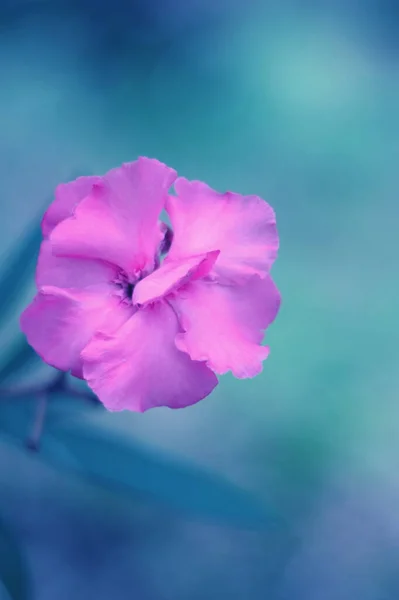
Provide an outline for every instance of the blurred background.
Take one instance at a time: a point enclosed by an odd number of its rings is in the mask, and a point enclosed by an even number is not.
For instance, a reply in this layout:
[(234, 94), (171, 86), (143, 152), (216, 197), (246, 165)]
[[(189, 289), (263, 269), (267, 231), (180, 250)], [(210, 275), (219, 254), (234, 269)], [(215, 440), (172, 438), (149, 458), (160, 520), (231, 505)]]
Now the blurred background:
[[(19, 333), (18, 316), (34, 294), (34, 264), (40, 237), (39, 222), (57, 184), (83, 174), (98, 174), (141, 155), (159, 158), (188, 178), (203, 180), (218, 190), (262, 195), (276, 210), (282, 248), (272, 273), (284, 297), (281, 312), (266, 336), (272, 350), (261, 375), (250, 381), (224, 376), (215, 392), (200, 404), (180, 411), (160, 409), (143, 414), (109, 414), (83, 397), (55, 391), (48, 408), (38, 453), (26, 448), (28, 438), (39, 435), (43, 404), (28, 394), (0, 399), (0, 599), (24, 600), (131, 600), (397, 600), (399, 593), (399, 403), (397, 303), (398, 294), (399, 4), (393, 0), (70, 0), (0, 0), (0, 387), (22, 388), (53, 379), (55, 373), (33, 356)], [(85, 394), (83, 385), (71, 381), (76, 393)]]

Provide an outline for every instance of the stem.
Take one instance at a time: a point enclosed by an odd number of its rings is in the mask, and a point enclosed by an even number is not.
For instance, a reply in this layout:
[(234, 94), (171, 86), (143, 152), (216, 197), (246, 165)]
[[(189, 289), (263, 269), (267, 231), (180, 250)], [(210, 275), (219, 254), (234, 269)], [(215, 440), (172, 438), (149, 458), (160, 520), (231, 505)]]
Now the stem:
[(41, 394), (38, 399), (36, 414), (31, 433), (29, 437), (26, 442), (27, 448), (32, 451), (38, 451), (40, 446), (40, 442), (43, 431), (47, 410), (48, 403), (48, 399), (47, 394)]
[(47, 385), (46, 390), (50, 393), (56, 392), (58, 391), (62, 391), (66, 389), (67, 373), (62, 371), (60, 371), (60, 372), (56, 374), (52, 382), (51, 382)]
[(31, 386), (24, 388), (17, 389), (7, 388), (0, 389), (0, 400), (13, 399), (23, 399), (27, 397), (38, 396), (45, 394), (52, 394), (58, 392), (63, 392), (69, 395), (89, 402), (97, 405), (99, 402), (94, 394), (89, 391), (85, 391), (75, 390), (68, 385), (67, 380), (67, 373), (63, 372), (57, 372), (53, 380), (46, 384), (41, 386)]
[(0, 389), (0, 400), (35, 398), (37, 399), (37, 407), (31, 433), (26, 441), (27, 448), (32, 451), (38, 451), (40, 447), (40, 443), (43, 432), (49, 401), (53, 393), (65, 393), (71, 396), (81, 399), (99, 407), (100, 403), (94, 394), (88, 391), (75, 390), (68, 386), (67, 373), (63, 372), (57, 372), (51, 381), (41, 386), (32, 386), (16, 390), (11, 388), (6, 388)]

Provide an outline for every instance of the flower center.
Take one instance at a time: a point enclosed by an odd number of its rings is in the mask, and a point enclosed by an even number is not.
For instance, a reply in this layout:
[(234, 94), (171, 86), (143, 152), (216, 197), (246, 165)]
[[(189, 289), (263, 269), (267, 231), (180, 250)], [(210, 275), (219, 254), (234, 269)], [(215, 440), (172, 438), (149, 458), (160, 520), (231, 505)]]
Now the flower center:
[(116, 293), (121, 299), (123, 301), (130, 304), (131, 303), (134, 290), (136, 284), (143, 278), (143, 274), (140, 272), (130, 276), (121, 270), (114, 282), (116, 290)]
[[(115, 294), (120, 297), (122, 301), (131, 304), (135, 285), (142, 279), (149, 275), (151, 271), (144, 271), (138, 270), (132, 274), (128, 274), (121, 269), (116, 278), (113, 282), (115, 286)], [(159, 267), (161, 262), (167, 254), (171, 246), (173, 239), (173, 232), (169, 226), (162, 222), (162, 229), (164, 236), (158, 248), (154, 261), (153, 269), (155, 270)]]
[(132, 298), (135, 285), (133, 283), (129, 282), (128, 282), (126, 286), (125, 291), (127, 298), (131, 300)]

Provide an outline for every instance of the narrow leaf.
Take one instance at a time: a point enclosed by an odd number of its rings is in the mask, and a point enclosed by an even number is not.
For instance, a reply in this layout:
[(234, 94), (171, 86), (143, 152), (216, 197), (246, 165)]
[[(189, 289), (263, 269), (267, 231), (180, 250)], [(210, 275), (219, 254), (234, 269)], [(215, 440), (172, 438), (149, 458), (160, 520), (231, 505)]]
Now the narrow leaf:
[(48, 428), (43, 440), (42, 451), (53, 460), (77, 471), (86, 477), (108, 488), (113, 488), (128, 492), (141, 493), (188, 515), (243, 527), (258, 527), (261, 523), (271, 525), (279, 520), (249, 493), (230, 482), (195, 466), (174, 460), (139, 446), (124, 437), (94, 426), (88, 430), (76, 422), (52, 426)]
[(7, 358), (0, 366), (0, 382), (5, 381), (8, 377), (17, 373), (22, 370), (24, 370), (35, 363), (39, 363), (41, 359), (36, 353), (28, 344), (24, 336), (19, 333), (15, 341), (7, 354)]
[(34, 271), (40, 247), (41, 237), (40, 222), (35, 220), (30, 230), (22, 237), (18, 241), (15, 250), (3, 258), (3, 267), (0, 273), (0, 326), (4, 323), (6, 319), (13, 310), (15, 301), (21, 293), (22, 289), (33, 280)]

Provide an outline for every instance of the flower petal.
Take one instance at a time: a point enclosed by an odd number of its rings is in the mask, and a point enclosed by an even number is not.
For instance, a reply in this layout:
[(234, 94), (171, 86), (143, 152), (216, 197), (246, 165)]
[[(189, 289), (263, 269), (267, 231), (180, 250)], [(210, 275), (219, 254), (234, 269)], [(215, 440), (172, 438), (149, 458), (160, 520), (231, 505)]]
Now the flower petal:
[(59, 369), (66, 371), (71, 370), (79, 376), (80, 366), (80, 352), (97, 330), (111, 332), (122, 324), (133, 312), (132, 308), (123, 303), (116, 297), (82, 292), (77, 294), (51, 286), (46, 286), (41, 289), (32, 302), (21, 315), (21, 328), (27, 338), (28, 342), (43, 359), (47, 363)]
[(61, 256), (76, 256), (104, 260), (120, 267), (130, 274), (152, 270), (156, 253), (163, 236), (158, 220), (165, 201), (167, 192), (176, 177), (176, 172), (157, 160), (142, 158), (134, 162), (125, 164), (121, 167), (110, 171), (93, 186), (92, 192), (77, 205), (72, 217), (64, 220), (55, 227), (50, 236), (54, 253)]
[(91, 176), (80, 177), (71, 182), (58, 185), (55, 191), (55, 199), (46, 212), (42, 221), (42, 230), (43, 236), (47, 237), (58, 223), (71, 216), (76, 205), (91, 192), (94, 182), (95, 184), (99, 177)]
[(178, 321), (171, 307), (162, 301), (138, 310), (114, 335), (95, 335), (82, 352), (84, 377), (102, 402), (109, 410), (116, 411), (127, 409), (141, 412), (156, 406), (168, 406), (172, 408), (181, 408), (195, 403), (207, 396), (217, 384), (217, 378), (203, 363), (192, 361), (187, 354), (179, 351), (174, 344), (174, 339), (179, 329)]
[(36, 283), (38, 288), (48, 285), (61, 288), (82, 289), (105, 294), (110, 291), (110, 282), (114, 281), (118, 273), (118, 269), (112, 265), (99, 260), (78, 258), (79, 257), (60, 257), (53, 255), (51, 242), (48, 240), (44, 240), (41, 245), (36, 272)]
[(214, 272), (221, 277), (236, 281), (245, 276), (255, 274), (263, 276), (268, 272), (277, 255), (278, 239), (274, 210), (258, 196), (244, 196), (230, 192), (218, 193), (202, 182), (178, 178), (174, 186), (178, 196), (168, 196), (166, 209), (170, 217), (174, 234), (173, 242), (168, 256), (171, 260), (220, 249), (220, 255), (215, 263)]
[(223, 374), (230, 370), (238, 378), (254, 377), (262, 371), (262, 361), (268, 356), (269, 348), (260, 345), (263, 338), (263, 331), (274, 319), (280, 306), (280, 295), (269, 275), (264, 280), (254, 275), (242, 286), (227, 286), (205, 281), (190, 283), (179, 291), (171, 301), (177, 313), (184, 332), (176, 335), (176, 344), (179, 349), (188, 353), (193, 360), (206, 361), (208, 366), (216, 373)]
[(174, 261), (165, 260), (158, 269), (140, 281), (135, 287), (133, 295), (133, 304), (137, 306), (141, 306), (161, 298), (171, 293), (189, 281), (198, 279), (207, 275), (212, 268), (219, 253), (215, 251), (182, 260)]

